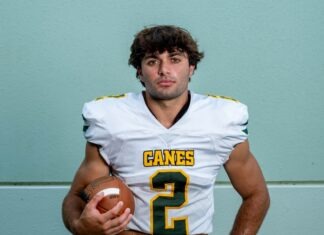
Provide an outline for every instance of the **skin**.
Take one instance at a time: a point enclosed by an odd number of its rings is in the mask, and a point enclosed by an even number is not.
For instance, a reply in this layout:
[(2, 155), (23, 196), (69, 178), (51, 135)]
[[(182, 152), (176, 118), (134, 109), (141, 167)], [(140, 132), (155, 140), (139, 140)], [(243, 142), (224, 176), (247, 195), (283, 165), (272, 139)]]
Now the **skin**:
[(257, 233), (265, 217), (270, 205), (270, 196), (263, 176), (260, 168), (255, 158), (250, 150), (248, 141), (238, 144), (234, 149), (224, 167), (228, 175), (233, 186), (240, 195), (242, 199), (242, 203), (236, 217), (231, 233), (231, 235), (253, 235)]
[(164, 53), (158, 54), (148, 54), (143, 58), (140, 69), (137, 70), (141, 81), (145, 84), (146, 92), (145, 91), (147, 105), (159, 122), (167, 128), (171, 127), (176, 116), (180, 110), (187, 101), (188, 97), (188, 88), (189, 78), (193, 75), (195, 67), (194, 65), (189, 65), (188, 57), (186, 53), (177, 51), (170, 53), (166, 51)]
[[(162, 53), (148, 54), (142, 60), (141, 66), (138, 70), (140, 80), (144, 83), (146, 91), (145, 93), (147, 105), (160, 123), (167, 128), (171, 127), (176, 116), (188, 99), (188, 86), (190, 77), (194, 74), (195, 66), (189, 64), (187, 53), (176, 51), (170, 53), (166, 51)], [(87, 234), (117, 234), (125, 229), (132, 216), (128, 209), (120, 216), (117, 215), (122, 205), (117, 204), (113, 209), (101, 215), (95, 207), (104, 195), (97, 195), (86, 205), (77, 194), (89, 183), (96, 178), (109, 174), (109, 168), (100, 156), (97, 146), (87, 143), (85, 158), (75, 175), (71, 188), (64, 200), (62, 210), (64, 222), (66, 226), (72, 233), (80, 235)], [(242, 198), (242, 203), (236, 217), (231, 234), (232, 235), (249, 235), (256, 234), (261, 225), (264, 218), (269, 207), (270, 200), (268, 191), (260, 168), (249, 148), (249, 143), (246, 141), (237, 145), (232, 152), (228, 161), (224, 166), (233, 186)]]
[(103, 214), (100, 214), (96, 207), (99, 202), (103, 197), (103, 195), (96, 195), (86, 204), (79, 196), (79, 192), (83, 190), (90, 182), (99, 177), (109, 174), (109, 169), (101, 157), (98, 150), (97, 146), (87, 142), (86, 146), (85, 157), (76, 173), (70, 189), (63, 202), (62, 211), (64, 224), (73, 234), (80, 235), (86, 235), (90, 234), (97, 235), (108, 234), (110, 235), (117, 234), (124, 230), (132, 217), (129, 209), (126, 209), (121, 216), (117, 216), (122, 206), (122, 202), (119, 202), (115, 207)]

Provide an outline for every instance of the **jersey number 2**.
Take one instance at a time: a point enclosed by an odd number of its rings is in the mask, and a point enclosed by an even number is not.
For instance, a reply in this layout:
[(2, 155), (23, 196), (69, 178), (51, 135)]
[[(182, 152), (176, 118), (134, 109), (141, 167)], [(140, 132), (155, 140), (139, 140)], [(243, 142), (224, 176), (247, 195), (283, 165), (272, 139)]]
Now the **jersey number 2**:
[(151, 223), (151, 232), (156, 235), (173, 235), (177, 234), (181, 235), (188, 234), (188, 219), (186, 216), (169, 218), (168, 213), (170, 209), (177, 209), (182, 207), (188, 203), (188, 195), (187, 197), (188, 189), (189, 177), (181, 170), (159, 170), (151, 176), (151, 189), (155, 191), (159, 192), (156, 196), (151, 199), (151, 213), (150, 217)]

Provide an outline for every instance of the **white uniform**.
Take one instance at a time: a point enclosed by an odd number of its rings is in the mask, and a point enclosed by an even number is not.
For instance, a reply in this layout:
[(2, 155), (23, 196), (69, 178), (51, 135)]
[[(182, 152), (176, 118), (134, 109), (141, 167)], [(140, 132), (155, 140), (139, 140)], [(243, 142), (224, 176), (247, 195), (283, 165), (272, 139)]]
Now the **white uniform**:
[(247, 139), (246, 127), (248, 119), (247, 107), (239, 102), (219, 97), (212, 97), (191, 93), (191, 100), (187, 112), (169, 129), (165, 128), (152, 114), (147, 107), (142, 94), (128, 93), (119, 97), (106, 98), (86, 103), (83, 109), (83, 115), (85, 122), (85, 136), (88, 142), (100, 145), (100, 152), (105, 161), (113, 168), (113, 174), (118, 176), (128, 184), (134, 193), (136, 206), (134, 217), (127, 228), (153, 234), (170, 234), (174, 235), (212, 233), (212, 219), (214, 211), (214, 204), (213, 191), (216, 178), (223, 164), (228, 160), (229, 156), (235, 145)]

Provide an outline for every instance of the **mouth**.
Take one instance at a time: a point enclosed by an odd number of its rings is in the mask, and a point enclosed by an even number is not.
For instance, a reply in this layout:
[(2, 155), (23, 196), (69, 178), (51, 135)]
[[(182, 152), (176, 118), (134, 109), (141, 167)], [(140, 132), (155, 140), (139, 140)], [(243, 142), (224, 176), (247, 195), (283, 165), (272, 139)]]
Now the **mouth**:
[(156, 83), (160, 86), (164, 87), (168, 87), (174, 84), (175, 82), (175, 81), (168, 79), (162, 79), (160, 80)]

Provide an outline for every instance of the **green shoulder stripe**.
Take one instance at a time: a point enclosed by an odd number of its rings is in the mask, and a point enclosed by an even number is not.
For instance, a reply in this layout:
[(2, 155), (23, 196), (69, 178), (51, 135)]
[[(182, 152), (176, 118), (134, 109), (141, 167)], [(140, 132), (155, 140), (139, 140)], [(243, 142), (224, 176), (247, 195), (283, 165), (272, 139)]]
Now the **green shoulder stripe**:
[(83, 128), (83, 132), (86, 132), (88, 130), (89, 126), (88, 125), (84, 125)]
[(214, 95), (208, 94), (207, 96), (214, 98), (223, 99), (230, 100), (236, 102), (240, 102), (240, 101), (231, 97), (219, 95)]
[(126, 94), (118, 94), (120, 95), (115, 95), (101, 96), (95, 99), (96, 101), (109, 98), (122, 98), (126, 96)]

